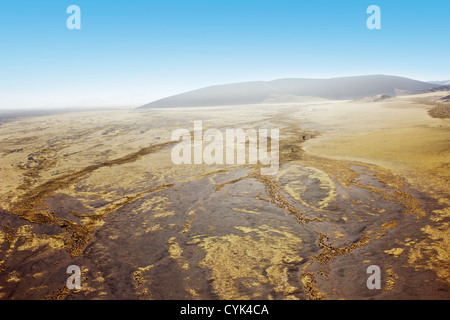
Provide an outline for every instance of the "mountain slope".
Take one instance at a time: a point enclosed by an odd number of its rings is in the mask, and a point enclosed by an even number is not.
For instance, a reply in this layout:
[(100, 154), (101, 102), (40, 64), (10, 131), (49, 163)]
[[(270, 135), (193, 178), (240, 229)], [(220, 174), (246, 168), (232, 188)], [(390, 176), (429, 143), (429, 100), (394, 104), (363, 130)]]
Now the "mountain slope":
[(427, 81), (430, 83), (438, 85), (450, 85), (450, 80), (446, 80), (442, 81)]
[(368, 76), (360, 76), (325, 79), (281, 79), (270, 81), (259, 81), (212, 86), (191, 91), (158, 100), (140, 107), (141, 108), (190, 107), (233, 105), (240, 105), (276, 102), (280, 100), (285, 103), (300, 101), (299, 97), (314, 97), (323, 99), (344, 100), (350, 100), (359, 99), (370, 96), (381, 95), (395, 96), (404, 94), (408, 94), (429, 89), (438, 85), (395, 76), (379, 75), (370, 75)]

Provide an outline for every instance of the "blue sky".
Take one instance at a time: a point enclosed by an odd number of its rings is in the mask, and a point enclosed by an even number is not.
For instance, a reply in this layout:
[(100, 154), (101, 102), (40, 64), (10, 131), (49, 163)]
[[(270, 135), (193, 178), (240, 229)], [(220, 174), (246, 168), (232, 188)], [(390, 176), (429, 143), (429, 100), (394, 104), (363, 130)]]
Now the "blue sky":
[[(384, 74), (399, 75), (420, 80), (450, 80), (450, 1), (434, 0), (421, 1), (413, 0), (317, 0), (313, 1), (291, 0), (194, 0), (190, 1), (168, 0), (148, 1), (118, 0), (2, 0), (0, 4), (0, 108), (52, 107), (78, 105), (138, 105), (173, 94), (210, 85), (255, 80), (269, 80), (286, 77), (326, 78), (341, 76), (369, 74)], [(370, 30), (366, 28), (367, 7), (374, 4), (381, 8), (381, 30)], [(81, 30), (70, 30), (66, 27), (67, 7), (74, 4), (81, 8)]]

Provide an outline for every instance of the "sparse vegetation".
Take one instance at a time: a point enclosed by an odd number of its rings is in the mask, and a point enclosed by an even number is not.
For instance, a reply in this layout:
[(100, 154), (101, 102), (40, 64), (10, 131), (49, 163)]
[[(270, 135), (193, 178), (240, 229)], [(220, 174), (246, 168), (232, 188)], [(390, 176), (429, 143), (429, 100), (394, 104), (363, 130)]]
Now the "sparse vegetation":
[(450, 118), (450, 105), (438, 105), (436, 106), (435, 106), (428, 111), (429, 115), (434, 118), (439, 118), (443, 119)]

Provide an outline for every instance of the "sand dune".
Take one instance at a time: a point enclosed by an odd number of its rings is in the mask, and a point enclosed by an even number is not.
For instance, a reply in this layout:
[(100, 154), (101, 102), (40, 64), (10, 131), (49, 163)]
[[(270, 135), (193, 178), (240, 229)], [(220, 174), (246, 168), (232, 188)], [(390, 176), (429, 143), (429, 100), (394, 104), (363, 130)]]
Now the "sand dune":
[(264, 102), (293, 103), (307, 99), (324, 100), (353, 100), (376, 95), (385, 95), (394, 96), (412, 93), (429, 89), (437, 86), (437, 85), (400, 77), (381, 75), (372, 75), (370, 76), (361, 76), (324, 79), (280, 79), (266, 82), (262, 81), (220, 85), (199, 89), (158, 100), (145, 105), (140, 108), (154, 108), (204, 106), (239, 105), (255, 104)]

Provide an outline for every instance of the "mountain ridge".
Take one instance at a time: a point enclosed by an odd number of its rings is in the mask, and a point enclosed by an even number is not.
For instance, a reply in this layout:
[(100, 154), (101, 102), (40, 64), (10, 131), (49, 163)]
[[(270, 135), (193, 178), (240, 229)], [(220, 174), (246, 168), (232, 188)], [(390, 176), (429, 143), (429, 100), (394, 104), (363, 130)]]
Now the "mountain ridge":
[(444, 80), (442, 81), (428, 81), (426, 82), (434, 84), (439, 85), (450, 85), (450, 80)]
[(202, 107), (207, 106), (242, 105), (265, 103), (293, 103), (308, 100), (304, 97), (320, 100), (355, 100), (378, 95), (386, 95), (394, 97), (400, 95), (410, 94), (435, 88), (440, 86), (436, 84), (425, 82), (397, 76), (383, 75), (364, 75), (362, 76), (354, 76), (323, 79), (295, 78), (284, 78), (267, 81), (252, 81), (210, 86), (182, 93), (154, 101), (139, 107), (143, 109), (148, 108)]

